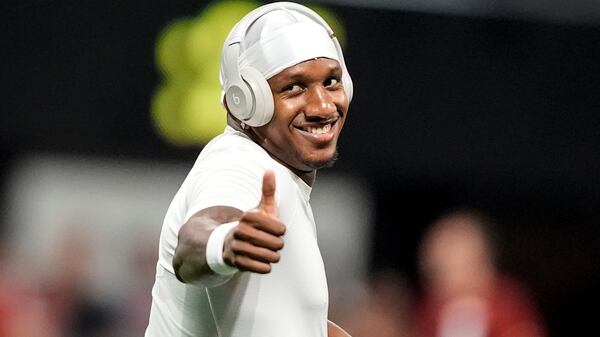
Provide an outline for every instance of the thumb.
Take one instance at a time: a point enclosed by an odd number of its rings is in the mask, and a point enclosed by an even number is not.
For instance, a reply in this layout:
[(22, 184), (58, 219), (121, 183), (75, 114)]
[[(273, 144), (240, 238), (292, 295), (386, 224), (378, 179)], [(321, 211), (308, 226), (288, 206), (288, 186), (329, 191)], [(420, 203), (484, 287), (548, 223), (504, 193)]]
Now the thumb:
[(262, 191), (262, 197), (260, 202), (258, 208), (269, 214), (277, 215), (277, 209), (275, 201), (275, 192), (276, 186), (275, 181), (275, 176), (274, 171), (268, 170), (264, 174), (263, 178)]

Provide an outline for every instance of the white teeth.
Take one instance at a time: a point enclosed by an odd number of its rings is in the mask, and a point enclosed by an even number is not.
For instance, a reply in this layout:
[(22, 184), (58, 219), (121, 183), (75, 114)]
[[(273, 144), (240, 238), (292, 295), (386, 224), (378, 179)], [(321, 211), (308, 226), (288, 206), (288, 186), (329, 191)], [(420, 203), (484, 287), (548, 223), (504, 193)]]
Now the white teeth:
[(325, 134), (331, 130), (331, 124), (328, 124), (321, 127), (304, 127), (303, 130), (311, 133), (317, 135)]

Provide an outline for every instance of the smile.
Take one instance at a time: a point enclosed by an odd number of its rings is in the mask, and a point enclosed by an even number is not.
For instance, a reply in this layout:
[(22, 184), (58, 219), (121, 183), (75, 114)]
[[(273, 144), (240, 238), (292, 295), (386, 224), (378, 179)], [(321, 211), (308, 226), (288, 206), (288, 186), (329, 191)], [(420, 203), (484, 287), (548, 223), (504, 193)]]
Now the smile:
[(299, 131), (300, 134), (307, 138), (312, 142), (323, 143), (327, 143), (333, 139), (335, 135), (335, 126), (337, 119), (326, 124), (322, 124), (304, 125), (295, 126), (295, 129)]
[(308, 132), (315, 135), (319, 135), (324, 134), (330, 131), (332, 127), (332, 125), (331, 123), (323, 126), (317, 127), (308, 126), (300, 128), (304, 131), (307, 132)]

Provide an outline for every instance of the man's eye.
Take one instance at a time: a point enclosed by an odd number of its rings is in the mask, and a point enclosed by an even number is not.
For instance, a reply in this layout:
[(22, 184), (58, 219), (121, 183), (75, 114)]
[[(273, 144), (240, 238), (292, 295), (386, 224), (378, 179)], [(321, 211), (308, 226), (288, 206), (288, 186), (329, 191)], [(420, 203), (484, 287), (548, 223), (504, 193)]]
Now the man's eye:
[(298, 84), (292, 84), (287, 86), (281, 91), (285, 92), (289, 92), (294, 93), (299, 92), (302, 90), (302, 86), (301, 86)]
[(329, 78), (324, 82), (324, 86), (327, 87), (338, 85), (340, 83), (339, 79), (335, 78)]

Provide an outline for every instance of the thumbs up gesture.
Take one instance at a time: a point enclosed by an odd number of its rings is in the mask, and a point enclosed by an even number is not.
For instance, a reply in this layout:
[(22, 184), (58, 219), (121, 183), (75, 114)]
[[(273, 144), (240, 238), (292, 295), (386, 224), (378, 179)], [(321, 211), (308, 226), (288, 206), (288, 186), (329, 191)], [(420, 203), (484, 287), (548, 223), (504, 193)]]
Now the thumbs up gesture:
[(271, 272), (271, 264), (279, 261), (280, 255), (278, 251), (282, 249), (284, 244), (282, 236), (285, 232), (285, 227), (278, 217), (278, 213), (275, 198), (275, 176), (273, 171), (266, 171), (263, 177), (262, 192), (261, 200), (255, 209), (245, 212), (241, 216), (238, 226), (229, 232), (224, 243), (223, 259), (229, 264), (236, 267), (240, 270), (264, 274)]

